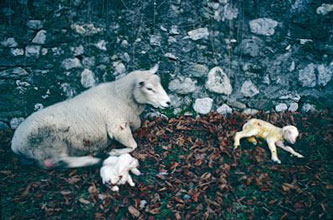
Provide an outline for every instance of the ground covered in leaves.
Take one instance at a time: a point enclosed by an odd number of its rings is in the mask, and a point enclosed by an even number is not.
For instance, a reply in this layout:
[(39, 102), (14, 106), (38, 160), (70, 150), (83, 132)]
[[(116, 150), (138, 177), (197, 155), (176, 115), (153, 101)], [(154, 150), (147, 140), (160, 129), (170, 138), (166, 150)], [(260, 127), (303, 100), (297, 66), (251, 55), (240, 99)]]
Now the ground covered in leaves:
[(282, 164), (278, 165), (270, 162), (270, 153), (265, 143), (260, 141), (256, 148), (244, 140), (240, 149), (232, 152), (233, 136), (250, 117), (235, 113), (227, 117), (214, 113), (200, 118), (186, 117), (173, 118), (168, 120), (160, 119), (143, 122), (142, 128), (135, 133), (135, 138), (138, 142), (139, 147), (132, 155), (140, 160), (141, 177), (133, 175), (136, 186), (132, 188), (128, 185), (120, 186), (120, 192), (113, 192), (102, 184), (98, 168), (86, 168), (48, 171), (33, 167), (23, 167), (9, 149), (12, 132), (1, 132), (0, 158), (1, 162), (0, 173), (1, 213), (2, 219), (43, 219), (47, 218), (58, 219), (80, 218), (95, 219), (209, 219), (333, 219), (333, 176), (332, 152), (333, 140), (333, 117), (329, 111), (312, 115), (306, 115), (286, 113), (282, 114), (269, 114), (260, 113), (255, 116), (273, 123), (278, 126), (293, 124), (300, 129), (300, 138), (293, 148), (304, 155), (304, 159), (295, 158), (280, 150), (279, 155)]

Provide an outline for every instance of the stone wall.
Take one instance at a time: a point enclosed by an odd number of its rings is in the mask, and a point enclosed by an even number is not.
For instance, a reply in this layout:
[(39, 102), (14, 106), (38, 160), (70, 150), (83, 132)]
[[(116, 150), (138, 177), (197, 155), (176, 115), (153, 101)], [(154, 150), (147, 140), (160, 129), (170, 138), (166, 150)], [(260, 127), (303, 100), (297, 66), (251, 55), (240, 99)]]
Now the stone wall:
[(99, 83), (116, 79), (133, 70), (149, 68), (159, 61), (162, 81), (173, 99), (173, 110), (165, 113), (181, 114), (194, 111), (204, 114), (216, 110), (222, 113), (228, 113), (234, 110), (252, 113), (257, 110), (280, 111), (290, 110), (295, 111), (302, 109), (306, 111), (332, 107), (333, 84), (331, 79), (333, 72), (333, 46), (332, 41), (333, 7), (328, 1), (312, 0), (261, 0), (238, 1), (224, 0), (157, 0), (138, 1), (116, 0), (5, 0), (0, 3), (0, 127), (16, 127), (24, 117), (46, 106), (74, 96), (82, 91)]

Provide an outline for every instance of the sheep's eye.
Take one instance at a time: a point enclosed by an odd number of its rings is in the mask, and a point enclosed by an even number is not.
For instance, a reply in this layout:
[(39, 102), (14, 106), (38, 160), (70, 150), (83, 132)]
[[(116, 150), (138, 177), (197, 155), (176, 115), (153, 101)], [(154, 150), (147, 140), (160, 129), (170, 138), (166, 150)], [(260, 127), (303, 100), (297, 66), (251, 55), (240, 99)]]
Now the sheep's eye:
[(152, 91), (153, 93), (153, 89), (149, 87), (147, 87), (148, 92), (149, 91)]

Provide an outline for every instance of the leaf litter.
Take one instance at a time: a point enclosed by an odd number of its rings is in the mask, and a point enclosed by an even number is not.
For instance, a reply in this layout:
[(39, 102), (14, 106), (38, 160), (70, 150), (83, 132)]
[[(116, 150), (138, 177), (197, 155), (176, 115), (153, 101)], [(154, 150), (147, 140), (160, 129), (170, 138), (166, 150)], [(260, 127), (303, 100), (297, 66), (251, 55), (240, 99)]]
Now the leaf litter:
[[(302, 159), (291, 157), (286, 152), (278, 151), (282, 164), (277, 165), (270, 161), (270, 154), (265, 141), (259, 141), (258, 146), (242, 141), (239, 149), (233, 151), (233, 136), (250, 117), (236, 112), (228, 117), (215, 113), (195, 118), (183, 116), (167, 120), (162, 118), (143, 121), (142, 126), (134, 135), (139, 147), (131, 154), (139, 159), (142, 176), (134, 176), (135, 186), (122, 185), (119, 192), (113, 192), (102, 184), (99, 174), (99, 169), (95, 167), (75, 169), (46, 171), (32, 166), (22, 166), (10, 149), (11, 131), (0, 131), (2, 154), (0, 172), (1, 214), (4, 219), (41, 219), (48, 218), (57, 219), (86, 217), (92, 219), (247, 219), (332, 219), (333, 189), (332, 173), (333, 117), (329, 111), (309, 115), (294, 113), (267, 114), (260, 112), (254, 116), (280, 126), (291, 124), (298, 127), (301, 135), (294, 147), (306, 157)], [(118, 143), (110, 147), (121, 147)]]

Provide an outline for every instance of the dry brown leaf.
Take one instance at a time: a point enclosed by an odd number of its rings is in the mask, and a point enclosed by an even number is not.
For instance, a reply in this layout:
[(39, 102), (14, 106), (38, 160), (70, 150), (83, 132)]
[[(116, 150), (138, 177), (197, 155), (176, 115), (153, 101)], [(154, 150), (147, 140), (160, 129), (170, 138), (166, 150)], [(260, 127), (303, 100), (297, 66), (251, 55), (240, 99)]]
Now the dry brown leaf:
[(129, 213), (134, 217), (138, 218), (141, 214), (139, 210), (138, 210), (134, 207), (133, 206), (129, 206), (128, 209)]

